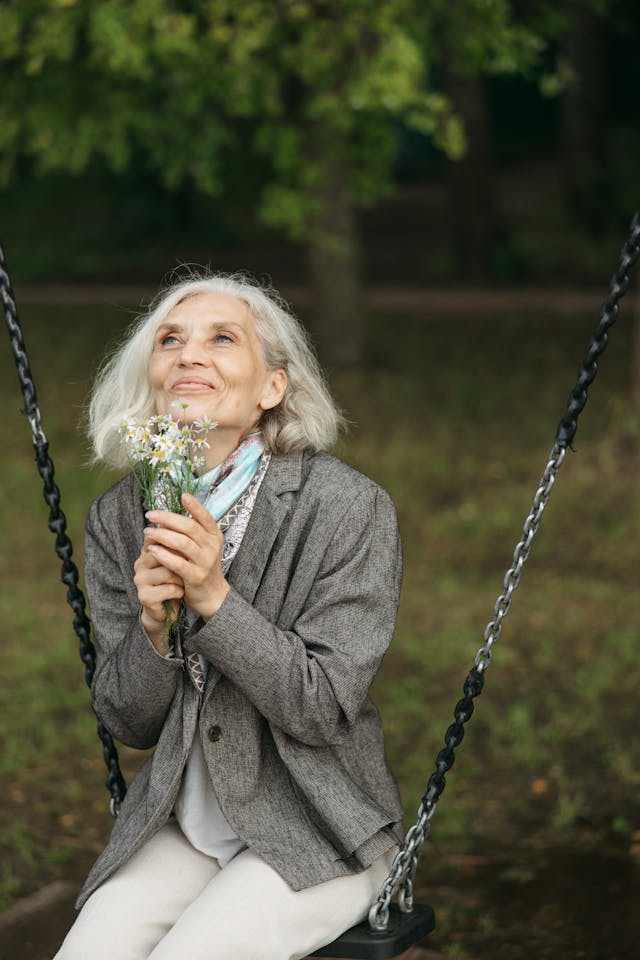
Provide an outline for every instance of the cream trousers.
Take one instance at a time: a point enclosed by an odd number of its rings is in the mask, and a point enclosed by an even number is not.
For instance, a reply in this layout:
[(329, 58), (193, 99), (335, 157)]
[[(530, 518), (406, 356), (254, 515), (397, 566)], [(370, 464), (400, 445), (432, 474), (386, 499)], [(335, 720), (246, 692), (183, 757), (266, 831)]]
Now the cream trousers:
[(276, 871), (250, 850), (242, 851), (221, 870), (216, 860), (194, 849), (174, 821), (169, 822), (87, 900), (54, 960), (299, 960), (365, 918), (389, 870), (396, 848), (384, 855), (362, 873), (339, 877), (295, 893)]

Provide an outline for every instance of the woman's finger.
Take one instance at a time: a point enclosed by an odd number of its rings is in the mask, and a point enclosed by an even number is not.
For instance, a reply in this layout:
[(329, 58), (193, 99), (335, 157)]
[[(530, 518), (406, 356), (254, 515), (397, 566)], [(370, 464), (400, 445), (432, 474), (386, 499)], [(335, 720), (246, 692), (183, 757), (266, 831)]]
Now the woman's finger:
[(162, 546), (158, 543), (154, 543), (149, 546), (149, 550), (151, 550), (157, 558), (160, 564), (176, 575), (179, 580), (191, 579), (193, 572), (198, 569), (191, 561), (180, 553)]
[(139, 591), (139, 599), (142, 606), (147, 607), (157, 607), (162, 606), (165, 600), (182, 599), (184, 595), (184, 586), (178, 583), (170, 583), (172, 584), (146, 585)]
[(156, 544), (162, 546), (192, 561), (194, 561), (201, 548), (200, 544), (189, 536), (168, 529), (156, 527), (147, 527), (145, 530), (145, 541), (147, 548), (154, 556), (158, 556), (157, 552), (152, 549)]
[(163, 510), (153, 510), (145, 514), (146, 519), (153, 525), (161, 528), (172, 529), (187, 535), (194, 527), (194, 521), (190, 517)]
[(177, 573), (161, 563), (157, 556), (145, 545), (134, 565), (134, 582), (138, 595), (138, 599), (143, 608), (152, 611), (151, 616), (159, 620), (163, 620), (162, 605), (165, 600), (179, 600), (183, 598), (185, 590), (184, 582)]
[(145, 516), (156, 527), (162, 529), (169, 529), (187, 536), (195, 540), (199, 540), (201, 532), (206, 535), (221, 536), (219, 528), (214, 518), (209, 512), (195, 497), (185, 494), (182, 499), (186, 508), (190, 510), (191, 516), (186, 516), (168, 511), (153, 510), (148, 512)]
[(163, 584), (176, 584), (181, 585), (182, 581), (175, 573), (164, 566), (157, 561), (156, 566), (147, 570), (143, 578), (144, 582), (152, 586), (157, 586)]
[(152, 568), (158, 566), (158, 561), (148, 549), (148, 544), (145, 540), (140, 554), (135, 562), (134, 567), (143, 567)]
[(208, 533), (220, 533), (218, 525), (215, 519), (209, 511), (195, 496), (185, 493), (181, 498), (183, 506), (188, 510), (192, 518), (198, 522)]

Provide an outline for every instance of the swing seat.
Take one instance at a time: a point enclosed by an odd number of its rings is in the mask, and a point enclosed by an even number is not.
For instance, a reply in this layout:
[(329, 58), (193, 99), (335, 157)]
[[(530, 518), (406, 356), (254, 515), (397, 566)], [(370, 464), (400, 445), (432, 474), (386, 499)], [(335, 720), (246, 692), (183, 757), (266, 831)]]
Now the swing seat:
[(388, 928), (382, 932), (373, 931), (366, 920), (348, 930), (333, 942), (321, 948), (309, 955), (313, 957), (350, 958), (354, 960), (386, 960), (398, 956), (433, 930), (435, 926), (434, 910), (428, 905), (415, 904), (411, 912), (403, 914), (396, 905), (391, 904)]

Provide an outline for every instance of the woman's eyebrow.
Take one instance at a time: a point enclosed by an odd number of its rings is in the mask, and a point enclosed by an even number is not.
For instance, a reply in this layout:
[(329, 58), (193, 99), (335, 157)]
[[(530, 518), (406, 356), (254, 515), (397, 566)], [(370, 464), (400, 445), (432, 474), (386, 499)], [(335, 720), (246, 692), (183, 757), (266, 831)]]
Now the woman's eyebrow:
[[(235, 321), (214, 320), (209, 323), (209, 331), (215, 331), (221, 329), (228, 329), (241, 332), (243, 331), (243, 326)], [(176, 331), (183, 332), (183, 325), (178, 322), (165, 321), (157, 327), (156, 335), (162, 335), (163, 333)]]
[(210, 330), (214, 331), (220, 329), (220, 328), (233, 330), (236, 331), (242, 331), (244, 326), (234, 321), (219, 320), (215, 320), (210, 323)]
[(183, 329), (180, 323), (176, 322), (166, 321), (159, 325), (156, 331), (156, 336), (166, 332), (171, 331), (180, 331)]

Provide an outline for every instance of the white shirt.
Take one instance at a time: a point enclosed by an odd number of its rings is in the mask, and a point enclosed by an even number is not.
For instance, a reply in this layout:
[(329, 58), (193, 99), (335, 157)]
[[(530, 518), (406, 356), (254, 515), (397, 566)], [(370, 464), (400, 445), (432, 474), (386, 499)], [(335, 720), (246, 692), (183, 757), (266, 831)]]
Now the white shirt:
[(180, 789), (175, 805), (175, 814), (181, 829), (191, 844), (198, 850), (207, 855), (215, 858), (222, 868), (241, 850), (247, 845), (236, 835), (224, 816), (214, 791), (206, 763), (198, 725), (197, 725)]

